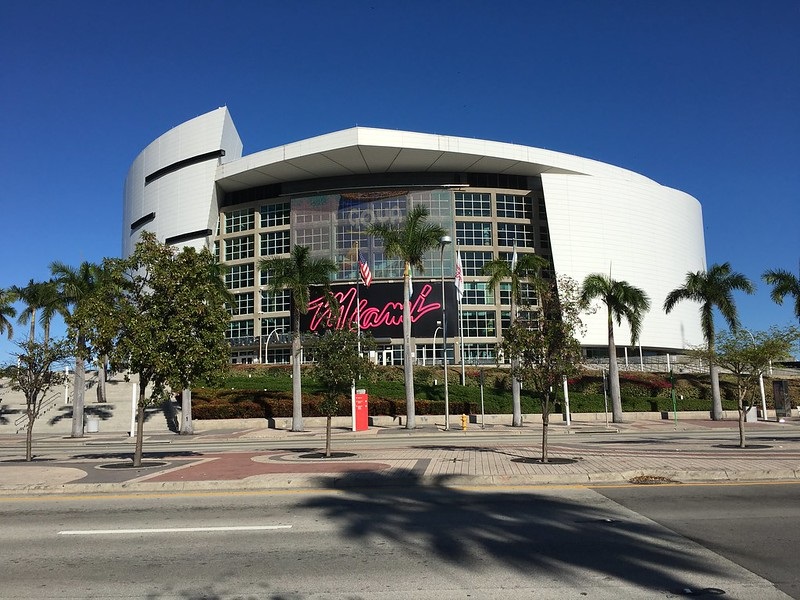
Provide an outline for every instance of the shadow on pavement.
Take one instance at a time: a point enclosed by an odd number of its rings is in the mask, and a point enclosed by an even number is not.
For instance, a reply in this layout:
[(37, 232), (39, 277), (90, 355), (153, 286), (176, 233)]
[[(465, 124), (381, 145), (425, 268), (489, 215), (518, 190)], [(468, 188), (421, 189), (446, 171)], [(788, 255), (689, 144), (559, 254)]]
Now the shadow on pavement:
[(433, 555), (440, 561), (457, 565), (463, 569), (483, 569), (495, 562), (528, 577), (571, 578), (575, 572), (592, 572), (654, 590), (675, 591), (693, 587), (692, 576), (715, 576), (724, 581), (730, 575), (678, 547), (679, 536), (674, 536), (654, 523), (621, 519), (618, 513), (548, 494), (488, 492), (477, 493), (446, 487), (447, 476), (443, 476), (438, 484), (422, 483), (417, 475), (407, 473), (399, 483), (392, 474), (371, 473), (368, 486), (358, 487), (359, 476), (344, 474), (338, 481), (321, 484), (340, 492), (334, 496), (316, 496), (306, 501), (306, 506), (323, 511), (327, 518), (339, 525), (343, 536), (367, 542), (384, 538), (412, 554)]

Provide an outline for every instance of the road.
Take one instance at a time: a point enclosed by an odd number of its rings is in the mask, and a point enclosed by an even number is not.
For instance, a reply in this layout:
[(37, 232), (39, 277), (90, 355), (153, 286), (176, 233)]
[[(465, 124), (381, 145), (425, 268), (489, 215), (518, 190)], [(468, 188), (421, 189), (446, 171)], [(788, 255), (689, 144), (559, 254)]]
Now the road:
[[(0, 498), (0, 526), (2, 541), (0, 598), (137, 598), (314, 600), (335, 598), (420, 599), (482, 598), (525, 599), (580, 598), (607, 599), (679, 597), (686, 590), (724, 590), (726, 598), (787, 598), (768, 579), (775, 579), (786, 592), (799, 598), (797, 570), (790, 564), (800, 543), (797, 484), (749, 486), (659, 486), (604, 488), (484, 488), (479, 490), (426, 487), (304, 492), (230, 492), (163, 495), (115, 495)], [(755, 506), (766, 507), (755, 525), (748, 524)], [(765, 552), (782, 560), (774, 567), (758, 557)]]

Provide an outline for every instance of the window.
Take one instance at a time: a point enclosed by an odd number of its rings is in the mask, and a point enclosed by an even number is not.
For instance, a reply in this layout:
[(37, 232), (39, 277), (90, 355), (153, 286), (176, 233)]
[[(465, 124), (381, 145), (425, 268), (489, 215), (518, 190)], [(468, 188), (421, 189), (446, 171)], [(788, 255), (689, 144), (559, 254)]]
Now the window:
[(466, 251), (462, 253), (462, 265), (464, 272), (464, 276), (480, 276), (484, 265), (492, 261), (492, 252), (484, 252)]
[(532, 219), (532, 198), (519, 195), (501, 194), (497, 194), (496, 198), (497, 216), (503, 218)]
[(291, 307), (291, 292), (288, 290), (282, 290), (274, 294), (266, 291), (261, 291), (261, 311), (269, 313), (274, 312), (289, 311)]
[(251, 230), (255, 228), (255, 210), (251, 208), (229, 212), (225, 217), (225, 233), (233, 233), (235, 232)]
[(492, 228), (491, 223), (479, 222), (457, 222), (456, 227), (457, 243), (460, 245), (492, 245)]
[(246, 264), (230, 266), (225, 276), (225, 281), (227, 289), (234, 289), (246, 287), (252, 287), (254, 284), (254, 263), (246, 263)]
[(550, 242), (549, 230), (547, 225), (541, 225), (539, 229), (540, 237), (540, 244), (543, 246), (548, 246)]
[(261, 234), (261, 256), (270, 256), (278, 254), (286, 254), (290, 252), (290, 232), (286, 230), (264, 233)]
[[(240, 340), (241, 344), (248, 343), (254, 343), (254, 324), (252, 319), (247, 320), (233, 321), (229, 321), (228, 330), (225, 336), (230, 340)], [(247, 342), (243, 341), (247, 338)]]
[(323, 227), (309, 227), (297, 230), (296, 233), (295, 243), (299, 245), (309, 246), (312, 251), (325, 251), (330, 250), (330, 229), (327, 225)]
[(465, 364), (474, 365), (496, 365), (496, 352), (495, 345), (491, 343), (464, 343), (464, 360)]
[[(517, 306), (538, 306), (538, 297), (535, 288), (532, 284), (525, 282), (520, 282), (520, 301)], [(507, 306), (511, 304), (511, 282), (500, 283), (500, 305)]]
[(248, 293), (234, 294), (232, 303), (229, 306), (229, 311), (232, 316), (252, 314), (254, 313), (254, 292), (246, 292)]
[(498, 246), (534, 247), (534, 238), (531, 224), (498, 223)]
[(290, 202), (281, 203), (263, 206), (260, 209), (260, 219), (261, 227), (266, 227), (285, 226), (290, 224)]
[(477, 193), (455, 192), (455, 216), (486, 217), (491, 216), (491, 205), (490, 194), (486, 193)]
[(465, 282), (464, 287), (463, 304), (494, 304), (494, 293), (487, 283), (481, 282)]
[(225, 240), (225, 260), (228, 261), (254, 257), (254, 239), (252, 235), (240, 237)]
[(291, 325), (289, 316), (284, 316), (282, 317), (270, 317), (261, 319), (261, 335), (264, 340), (274, 331), (277, 330), (280, 334), (273, 334), (271, 341), (277, 337), (282, 340), (291, 333)]
[(540, 198), (537, 202), (538, 204), (538, 211), (539, 215), (538, 215), (540, 220), (546, 220), (547, 218), (545, 199)]
[(495, 337), (496, 333), (496, 328), (495, 323), (496, 319), (494, 311), (465, 311), (462, 312), (462, 333), (464, 337)]

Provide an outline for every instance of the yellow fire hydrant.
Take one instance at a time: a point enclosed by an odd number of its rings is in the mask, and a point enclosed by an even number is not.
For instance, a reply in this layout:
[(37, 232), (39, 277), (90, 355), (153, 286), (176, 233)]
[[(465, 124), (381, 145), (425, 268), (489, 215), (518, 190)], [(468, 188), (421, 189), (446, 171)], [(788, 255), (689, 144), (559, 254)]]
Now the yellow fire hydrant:
[(467, 429), (468, 418), (466, 414), (462, 414), (461, 419), (461, 427), (463, 431), (466, 431)]

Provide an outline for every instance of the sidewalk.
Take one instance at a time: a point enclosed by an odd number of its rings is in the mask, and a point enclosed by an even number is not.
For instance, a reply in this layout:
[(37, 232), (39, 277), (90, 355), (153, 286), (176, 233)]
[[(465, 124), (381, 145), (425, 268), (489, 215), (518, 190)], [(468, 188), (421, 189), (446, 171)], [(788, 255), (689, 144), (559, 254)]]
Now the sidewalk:
[[(633, 480), (643, 483), (666, 482), (800, 480), (800, 418), (781, 424), (774, 422), (747, 423), (746, 430), (751, 447), (739, 449), (737, 421), (682, 420), (676, 428), (673, 421), (636, 421), (605, 427), (605, 423), (579, 422), (568, 428), (561, 422), (550, 426), (549, 463), (541, 463), (541, 426), (534, 424), (519, 429), (497, 424), (482, 430), (479, 425), (443, 432), (431, 425), (412, 432), (398, 427), (373, 427), (364, 432), (333, 431), (332, 458), (324, 458), (325, 429), (315, 426), (301, 433), (270, 429), (209, 430), (187, 438), (168, 433), (145, 436), (143, 467), (130, 468), (134, 440), (121, 433), (96, 434), (76, 439), (50, 435), (35, 437), (34, 454), (40, 457), (30, 464), (18, 459), (24, 457), (24, 436), (0, 435), (4, 458), (0, 462), (0, 495), (131, 492), (150, 493), (185, 491), (269, 490), (412, 485), (489, 486), (620, 484)], [(254, 450), (250, 447), (221, 451), (202, 451), (203, 443), (249, 441), (258, 440), (287, 441), (287, 449)], [(374, 447), (348, 447), (349, 440), (376, 440)], [(720, 434), (709, 440), (683, 434), (706, 432)], [(161, 450), (170, 441), (180, 442), (181, 449)], [(768, 434), (780, 432), (791, 436), (770, 438)], [(304, 449), (291, 449), (300, 441)], [(60, 444), (56, 452), (48, 444)], [(147, 450), (159, 445), (159, 451)]]

